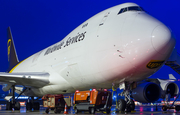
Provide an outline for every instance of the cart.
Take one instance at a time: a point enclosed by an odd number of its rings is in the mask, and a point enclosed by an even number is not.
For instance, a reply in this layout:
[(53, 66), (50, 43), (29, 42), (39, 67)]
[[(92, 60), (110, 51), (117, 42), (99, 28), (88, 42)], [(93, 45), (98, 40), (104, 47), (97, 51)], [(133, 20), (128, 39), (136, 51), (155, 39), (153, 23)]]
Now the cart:
[(48, 94), (42, 97), (43, 103), (43, 107), (47, 107), (45, 111), (47, 113), (49, 113), (50, 108), (52, 110), (54, 110), (54, 113), (61, 113), (61, 111), (64, 111), (65, 105), (66, 103), (69, 108), (71, 104), (70, 96), (63, 96), (62, 94), (54, 95)]

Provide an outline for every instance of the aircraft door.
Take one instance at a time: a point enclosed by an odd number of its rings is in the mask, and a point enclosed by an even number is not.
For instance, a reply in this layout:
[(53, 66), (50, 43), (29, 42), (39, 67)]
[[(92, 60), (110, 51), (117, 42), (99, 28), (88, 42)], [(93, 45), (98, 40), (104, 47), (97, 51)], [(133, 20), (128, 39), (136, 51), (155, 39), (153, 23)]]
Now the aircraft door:
[(110, 13), (111, 12), (106, 12), (106, 13), (103, 18), (99, 24), (99, 26), (102, 26), (105, 22), (107, 18)]

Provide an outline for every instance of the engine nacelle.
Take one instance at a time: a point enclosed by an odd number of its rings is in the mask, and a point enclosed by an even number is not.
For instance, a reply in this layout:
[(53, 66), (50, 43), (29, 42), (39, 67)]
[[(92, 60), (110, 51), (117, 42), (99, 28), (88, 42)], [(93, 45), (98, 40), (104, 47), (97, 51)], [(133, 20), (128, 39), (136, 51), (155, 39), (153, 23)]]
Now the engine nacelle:
[(161, 91), (160, 86), (154, 83), (150, 82), (147, 82), (140, 84), (134, 89), (133, 89), (132, 93), (132, 97), (137, 101), (144, 103), (147, 103), (156, 101), (160, 98), (161, 94)]
[(161, 80), (159, 79), (161, 90), (161, 98), (164, 99), (166, 95), (166, 94), (170, 93), (171, 97), (172, 98), (178, 94), (179, 93), (179, 89), (178, 85), (174, 82), (165, 80)]

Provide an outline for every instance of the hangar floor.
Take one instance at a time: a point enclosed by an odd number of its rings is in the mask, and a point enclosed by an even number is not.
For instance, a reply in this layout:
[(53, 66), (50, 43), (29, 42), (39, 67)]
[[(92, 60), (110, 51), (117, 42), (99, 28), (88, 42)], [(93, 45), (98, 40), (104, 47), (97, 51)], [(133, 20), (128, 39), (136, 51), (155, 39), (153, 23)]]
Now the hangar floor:
[[(165, 115), (163, 114), (168, 115), (180, 115), (180, 112), (176, 112), (175, 110), (168, 110), (165, 112), (164, 113), (161, 109), (161, 106), (158, 106), (156, 109), (156, 106), (136, 106), (135, 111), (136, 109), (136, 112), (126, 113), (116, 113), (113, 111), (113, 107), (111, 113), (111, 114), (118, 115), (122, 114), (133, 115), (140, 115), (138, 114), (145, 115), (158, 115), (162, 114)], [(3, 107), (0, 107), (0, 114), (3, 115), (33, 115), (46, 114), (45, 112), (45, 108), (41, 107), (39, 111), (26, 111), (26, 107), (21, 107), (21, 110), (19, 111), (7, 111), (5, 110), (5, 106), (1, 106)], [(83, 115), (83, 114), (87, 115), (92, 115), (87, 112), (83, 112), (78, 114)], [(69, 110), (68, 109), (69, 114), (72, 114), (73, 115), (74, 113), (73, 109)], [(104, 115), (104, 113), (98, 112), (96, 112), (96, 115)], [(53, 109), (49, 114), (53, 115), (57, 115), (58, 114), (54, 114)], [(60, 113), (63, 114), (63, 113), (64, 112)]]

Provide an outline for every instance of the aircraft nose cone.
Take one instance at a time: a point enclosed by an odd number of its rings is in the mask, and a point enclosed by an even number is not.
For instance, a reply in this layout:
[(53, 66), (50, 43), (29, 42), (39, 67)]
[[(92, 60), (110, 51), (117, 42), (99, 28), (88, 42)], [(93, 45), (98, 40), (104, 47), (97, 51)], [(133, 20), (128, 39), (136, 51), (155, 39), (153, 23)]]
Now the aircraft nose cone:
[(166, 26), (162, 25), (158, 25), (160, 26), (155, 27), (153, 31), (152, 32), (152, 37), (151, 35), (152, 39), (152, 45), (157, 52), (163, 55), (168, 54), (171, 52), (174, 47), (176, 42), (174, 36), (173, 38), (170, 31)]

